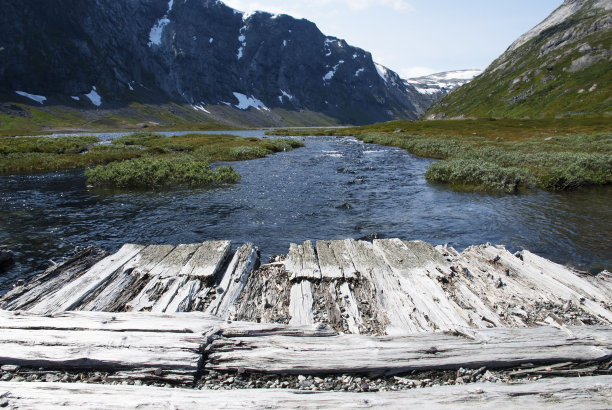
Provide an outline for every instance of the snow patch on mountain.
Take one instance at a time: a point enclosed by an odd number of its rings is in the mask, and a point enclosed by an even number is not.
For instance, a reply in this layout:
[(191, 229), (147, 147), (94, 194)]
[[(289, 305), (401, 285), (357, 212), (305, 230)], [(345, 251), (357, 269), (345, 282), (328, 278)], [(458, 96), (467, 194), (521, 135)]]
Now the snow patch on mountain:
[(238, 40), (241, 45), (238, 50), (237, 55), (237, 59), (240, 60), (243, 56), (244, 49), (246, 46), (246, 37), (245, 33), (247, 28), (248, 27), (244, 26), (240, 29), (240, 34), (238, 38)]
[(333, 68), (333, 69), (326, 74), (323, 78), (324, 81), (328, 81), (332, 79), (336, 73), (339, 67), (343, 64), (344, 64), (344, 60), (340, 60)]
[(151, 47), (154, 45), (161, 45), (162, 39), (163, 30), (170, 22), (168, 15), (171, 11), (173, 7), (174, 0), (170, 0), (168, 4), (168, 9), (165, 15), (160, 19), (156, 23), (152, 28), (150, 32), (148, 46)]
[(255, 108), (259, 110), (264, 110), (269, 111), (269, 108), (265, 106), (263, 102), (258, 99), (253, 97), (254, 96), (249, 97), (244, 94), (236, 92), (233, 92), (233, 94), (238, 101), (238, 104), (235, 105), (235, 107), (242, 110), (246, 110), (251, 107)]
[(192, 108), (197, 111), (201, 111), (207, 113), (207, 114), (211, 114), (210, 111), (209, 111), (204, 108), (205, 104), (206, 103), (200, 102), (202, 103), (198, 104), (191, 105)]
[(465, 84), (472, 80), (473, 78), (482, 73), (482, 70), (462, 70), (438, 73), (430, 75), (404, 80), (406, 84), (414, 87), (419, 93), (427, 95), (432, 95), (440, 93), (444, 94), (449, 92), (456, 88)]
[(39, 103), (42, 105), (47, 98), (44, 96), (37, 95), (28, 93), (23, 91), (15, 91), (15, 93)]
[(388, 69), (382, 65), (377, 63), (375, 63), (375, 66), (378, 73), (381, 78), (387, 83), (389, 74), (388, 71)]
[(99, 95), (97, 91), (96, 86), (93, 86), (92, 91), (89, 93), (84, 95), (91, 101), (91, 103), (97, 107), (101, 106), (102, 102), (101, 96)]
[(289, 101), (293, 101), (294, 97), (294, 96), (285, 91), (281, 89), (281, 95), (278, 97), (281, 104), (283, 103), (283, 98), (287, 98)]

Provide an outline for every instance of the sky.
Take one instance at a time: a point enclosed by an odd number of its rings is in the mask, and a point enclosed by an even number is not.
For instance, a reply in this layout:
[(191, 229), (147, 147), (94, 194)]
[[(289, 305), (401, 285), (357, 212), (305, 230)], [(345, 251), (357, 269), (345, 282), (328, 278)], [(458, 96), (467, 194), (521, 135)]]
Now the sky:
[(314, 22), (325, 35), (338, 37), (353, 45), (371, 52), (375, 61), (392, 69), (405, 78), (461, 69), (484, 69), (496, 58), (503, 53), (512, 42), (543, 20), (562, 4), (561, 0), (313, 0), (222, 0), (229, 6), (244, 12), (260, 10), (276, 14), (288, 14), (297, 18), (305, 18)]

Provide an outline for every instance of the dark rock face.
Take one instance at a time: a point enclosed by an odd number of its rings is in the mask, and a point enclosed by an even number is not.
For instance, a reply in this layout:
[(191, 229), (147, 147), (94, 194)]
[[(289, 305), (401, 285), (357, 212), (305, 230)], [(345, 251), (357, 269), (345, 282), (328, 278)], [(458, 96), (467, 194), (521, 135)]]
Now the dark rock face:
[(0, 26), (0, 94), (13, 95), (16, 90), (48, 97), (47, 103), (76, 104), (86, 109), (95, 107), (86, 96), (95, 88), (102, 100), (102, 107), (119, 107), (133, 101), (148, 103), (176, 102), (197, 105), (227, 104), (246, 109), (250, 106), (319, 112), (348, 123), (359, 124), (400, 118), (413, 119), (422, 111), (419, 93), (410, 86), (406, 87), (396, 74), (390, 71), (383, 75), (377, 72), (370, 53), (348, 45), (345, 41), (324, 36), (313, 23), (283, 15), (276, 16), (266, 13), (244, 15), (215, 0), (56, 0), (4, 0)]

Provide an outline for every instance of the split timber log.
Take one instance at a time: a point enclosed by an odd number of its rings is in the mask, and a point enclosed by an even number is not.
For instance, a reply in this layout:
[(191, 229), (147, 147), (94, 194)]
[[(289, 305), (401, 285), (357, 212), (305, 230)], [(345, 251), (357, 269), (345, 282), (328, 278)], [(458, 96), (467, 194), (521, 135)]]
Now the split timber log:
[(612, 357), (612, 327), (599, 327), (584, 326), (561, 329), (550, 327), (515, 329), (483, 329), (475, 332), (469, 337), (438, 333), (398, 337), (375, 337), (355, 335), (341, 335), (329, 337), (294, 337), (275, 335), (266, 336), (262, 331), (255, 336), (234, 336), (217, 339), (207, 348), (208, 354), (206, 369), (221, 371), (242, 371), (276, 374), (326, 375), (351, 373), (355, 374), (390, 375), (419, 371), (485, 367), (495, 369), (513, 367), (528, 363), (546, 363), (604, 361)]
[(107, 256), (106, 252), (94, 247), (79, 248), (73, 256), (62, 262), (48, 269), (44, 272), (25, 285), (16, 287), (6, 294), (0, 300), (0, 308), (11, 310), (27, 310), (39, 300), (47, 293), (52, 293), (57, 291), (68, 282), (76, 279), (94, 265)]
[(0, 311), (0, 363), (27, 367), (69, 370), (83, 369), (87, 370), (121, 372), (114, 376), (119, 379), (148, 379), (184, 385), (193, 383), (202, 359), (202, 350), (211, 335), (220, 330), (220, 319), (199, 313), (177, 316), (135, 313), (67, 312), (46, 316), (37, 315), (30, 312), (14, 312)]
[(472, 409), (476, 406), (487, 409), (514, 408), (553, 408), (560, 409), (593, 408), (610, 408), (612, 404), (612, 375), (575, 378), (549, 378), (530, 383), (511, 384), (489, 383), (435, 387), (394, 392), (360, 393), (334, 392), (308, 392), (289, 390), (237, 390), (225, 391), (182, 389), (167, 389), (156, 387), (118, 386), (76, 383), (72, 384), (56, 383), (22, 383), (0, 382), (0, 396), (10, 408), (38, 408), (129, 409), (136, 408), (165, 409), (169, 408), (194, 409), (201, 408), (203, 404), (212, 408), (347, 408), (443, 408)]

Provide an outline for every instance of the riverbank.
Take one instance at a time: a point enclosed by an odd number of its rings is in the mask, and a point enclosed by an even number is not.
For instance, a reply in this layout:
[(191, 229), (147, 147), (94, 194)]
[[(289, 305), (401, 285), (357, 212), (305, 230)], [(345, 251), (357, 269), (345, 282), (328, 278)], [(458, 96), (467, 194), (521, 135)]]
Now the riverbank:
[(612, 184), (612, 120), (605, 118), (583, 118), (579, 119), (538, 120), (491, 120), (487, 119), (407, 122), (398, 121), (355, 128), (311, 130), (276, 130), (269, 133), (275, 135), (352, 135), (367, 143), (399, 147), (419, 156), (442, 160), (433, 164), (426, 173), (427, 181), (435, 183), (446, 183), (457, 190), (478, 191), (496, 191), (514, 193), (527, 188), (539, 188), (551, 191), (565, 191), (583, 187)]
[(47, 172), (78, 168), (96, 167), (85, 172), (89, 185), (108, 186), (122, 188), (153, 188), (169, 185), (203, 186), (234, 182), (240, 178), (231, 168), (222, 167), (212, 170), (209, 163), (215, 161), (238, 161), (264, 157), (275, 152), (286, 151), (303, 146), (301, 142), (288, 139), (265, 140), (256, 138), (244, 138), (233, 135), (221, 134), (190, 134), (167, 137), (153, 133), (137, 133), (114, 139), (110, 144), (100, 144), (100, 139), (92, 136), (58, 137), (0, 137), (0, 174)]

